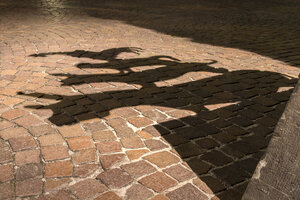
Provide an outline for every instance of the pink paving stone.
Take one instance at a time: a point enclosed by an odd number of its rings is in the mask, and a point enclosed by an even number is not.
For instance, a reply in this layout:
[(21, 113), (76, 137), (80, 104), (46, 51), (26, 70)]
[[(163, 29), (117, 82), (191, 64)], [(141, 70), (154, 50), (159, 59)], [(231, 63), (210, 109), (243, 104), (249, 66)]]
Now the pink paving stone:
[(72, 159), (74, 163), (74, 164), (78, 165), (76, 164), (80, 164), (96, 161), (97, 159), (96, 151), (93, 147), (93, 149), (84, 149), (76, 152), (72, 155)]
[(168, 145), (167, 145), (161, 141), (159, 140), (154, 139), (150, 139), (145, 141), (145, 145), (152, 151), (160, 150), (168, 147)]
[(40, 143), (41, 146), (59, 145), (62, 145), (64, 142), (64, 140), (60, 134), (47, 134), (49, 135), (44, 135), (39, 137), (38, 139)]
[(145, 146), (141, 139), (138, 137), (131, 137), (127, 138), (123, 138), (122, 137), (121, 142), (124, 148), (133, 148), (131, 149), (139, 148), (143, 148)]
[(100, 130), (98, 131), (92, 132), (92, 136), (94, 140), (98, 141), (109, 140), (115, 140), (116, 138), (116, 137), (112, 131), (110, 130)]
[(0, 199), (13, 199), (14, 195), (14, 184), (11, 182), (8, 182), (0, 184)]
[(150, 200), (168, 200), (170, 199), (165, 196), (161, 194), (159, 194), (157, 195)]
[(135, 127), (139, 128), (147, 126), (154, 123), (153, 122), (153, 121), (145, 117), (133, 117), (128, 119), (129, 123), (133, 124)]
[(22, 116), (26, 114), (27, 113), (23, 110), (19, 109), (14, 109), (6, 111), (1, 114), (1, 117), (7, 119), (7, 120), (11, 120)]
[(74, 169), (74, 171), (73, 176), (78, 177), (86, 177), (94, 172), (94, 171), (102, 169), (98, 164), (84, 164), (82, 165), (76, 166)]
[(18, 151), (26, 149), (28, 149), (36, 147), (36, 145), (35, 141), (32, 136), (23, 136), (25, 137), (21, 137), (13, 138), (9, 139), (9, 143), (11, 144), (12, 148), (14, 151)]
[(32, 115), (26, 115), (22, 117), (15, 120), (13, 121), (18, 124), (19, 124), (19, 125), (24, 127), (27, 128), (31, 126), (36, 126), (34, 125), (41, 124), (42, 122), (42, 121)]
[(77, 197), (80, 199), (87, 199), (96, 195), (96, 194), (104, 192), (106, 189), (106, 187), (97, 180), (93, 179), (88, 179), (83, 181), (82, 181), (75, 184), (70, 187), (71, 192)]
[(116, 141), (105, 141), (97, 143), (96, 144), (97, 148), (100, 153), (109, 153), (120, 152), (122, 147), (121, 146), (120, 142)]
[(6, 142), (0, 139), (0, 163), (5, 163), (11, 161), (12, 161), (12, 153), (10, 151), (9, 145), (5, 143)]
[(41, 125), (29, 127), (29, 132), (30, 130), (31, 134), (35, 136), (39, 136), (49, 134), (55, 134), (57, 133), (55, 129), (49, 125), (47, 124), (41, 124)]
[(139, 158), (145, 154), (151, 151), (147, 150), (148, 149), (138, 149), (136, 150), (130, 150), (126, 151), (126, 153), (127, 157), (131, 160), (134, 160)]
[(41, 163), (31, 163), (33, 164), (28, 164), (20, 166), (16, 169), (16, 180), (21, 181), (32, 178), (42, 178), (42, 173), (43, 167)]
[(37, 195), (42, 193), (42, 189), (43, 185), (42, 179), (29, 179), (31, 180), (26, 180), (21, 182), (17, 182), (16, 185), (16, 195), (21, 197), (26, 196), (33, 195)]
[(44, 188), (46, 192), (55, 190), (60, 187), (67, 185), (71, 182), (71, 178), (61, 178), (59, 179), (46, 179), (46, 181), (44, 185)]
[(43, 157), (46, 160), (44, 161), (49, 161), (63, 159), (69, 157), (68, 151), (67, 147), (61, 145), (57, 145), (55, 146), (50, 146), (42, 147), (41, 150)]
[(139, 114), (138, 112), (131, 108), (120, 108), (122, 109), (117, 109), (112, 111), (112, 114), (116, 113), (121, 116), (125, 118), (133, 117), (134, 116), (138, 116)]
[(12, 124), (11, 122), (0, 119), (0, 130), (6, 129), (7, 128), (13, 126), (13, 122)]
[(177, 183), (175, 180), (167, 176), (163, 173), (161, 172), (157, 172), (153, 174), (152, 174), (141, 179), (138, 181), (149, 188), (153, 189), (155, 191), (160, 193), (167, 189), (176, 185)]
[(121, 170), (116, 168), (117, 169), (113, 169), (105, 171), (101, 173), (97, 176), (97, 179), (99, 179), (106, 185), (110, 188), (114, 189), (121, 188), (125, 186), (131, 182), (132, 180), (132, 178), (127, 174)]
[(113, 154), (109, 155), (101, 155), (99, 156), (101, 164), (102, 164), (102, 167), (107, 169), (112, 167), (114, 165), (123, 161), (124, 160), (125, 160), (126, 155), (124, 154)]
[(180, 182), (190, 179), (196, 176), (195, 175), (192, 171), (191, 171), (187, 169), (181, 165), (176, 165), (174, 166), (173, 166), (164, 170), (164, 172), (165, 172)]
[(0, 165), (0, 182), (3, 182), (14, 179), (14, 171), (13, 166), (12, 164), (9, 164), (5, 165)]
[(153, 192), (148, 189), (144, 186), (140, 184), (136, 184), (127, 189), (125, 196), (126, 196), (126, 199), (131, 200), (143, 200), (148, 199), (153, 196)]
[(178, 157), (174, 155), (167, 151), (161, 151), (163, 152), (159, 152), (148, 155), (143, 158), (145, 159), (161, 168), (164, 168), (175, 163), (179, 162), (181, 160)]
[(83, 149), (92, 148), (94, 147), (94, 144), (91, 138), (89, 137), (91, 136), (83, 136), (79, 137), (69, 138), (67, 141), (70, 148), (70, 149), (74, 151)]
[(74, 137), (81, 136), (85, 133), (84, 132), (80, 125), (78, 124), (74, 125), (68, 126), (63, 126), (58, 128), (59, 132), (64, 136), (62, 137)]
[(95, 200), (122, 200), (117, 194), (111, 191), (107, 191), (109, 192), (106, 192), (97, 197)]
[(137, 132), (140, 136), (141, 137), (144, 139), (149, 139), (153, 138), (153, 136), (145, 131), (141, 130), (143, 131), (139, 131)]
[(75, 196), (74, 198), (68, 191), (64, 190), (61, 190), (56, 193), (51, 193), (47, 195), (39, 197), (37, 200), (75, 200)]
[(15, 161), (17, 165), (20, 165), (32, 163), (39, 163), (40, 161), (40, 151), (38, 150), (23, 150), (25, 151), (16, 152), (15, 157)]
[(72, 165), (71, 161), (61, 161), (59, 162), (55, 162), (46, 164), (45, 169), (45, 177), (60, 177), (71, 176), (73, 172), (73, 163)]
[(156, 170), (152, 165), (143, 160), (135, 162), (134, 162), (124, 165), (121, 166), (121, 168), (127, 172), (129, 174), (135, 178), (141, 177), (141, 176), (149, 174), (155, 172)]
[(16, 137), (26, 136), (29, 135), (28, 131), (22, 127), (12, 127), (1, 131), (0, 134), (1, 137), (5, 140)]

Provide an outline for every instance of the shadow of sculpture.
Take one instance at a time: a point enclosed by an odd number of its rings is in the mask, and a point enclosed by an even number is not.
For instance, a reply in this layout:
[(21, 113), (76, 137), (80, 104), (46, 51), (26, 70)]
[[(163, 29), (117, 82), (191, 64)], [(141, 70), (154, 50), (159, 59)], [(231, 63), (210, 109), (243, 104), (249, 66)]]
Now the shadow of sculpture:
[[(230, 199), (241, 199), (249, 180), (253, 173), (259, 160), (268, 144), (275, 126), (281, 115), (297, 80), (275, 72), (251, 70), (228, 71), (222, 68), (214, 68), (209, 65), (217, 61), (212, 61), (208, 63), (182, 63), (174, 58), (166, 56), (156, 56), (147, 58), (117, 59), (117, 55), (121, 52), (136, 52), (136, 49), (126, 48), (102, 51), (101, 53), (80, 51), (70, 52), (62, 52), (34, 55), (43, 56), (58, 54), (80, 57), (84, 56), (107, 61), (107, 63), (97, 64), (84, 64), (84, 67), (117, 69), (120, 73), (91, 75), (57, 74), (53, 75), (67, 77), (62, 80), (63, 85), (93, 84), (98, 83), (103, 85), (94, 85), (96, 93), (84, 93), (72, 96), (64, 95), (55, 95), (40, 93), (18, 93), (37, 98), (47, 98), (56, 99), (57, 103), (47, 105), (31, 106), (26, 107), (40, 109), (51, 109), (54, 113), (48, 120), (59, 126), (71, 124), (97, 117), (101, 118), (109, 116), (112, 110), (123, 107), (131, 107), (143, 105), (150, 105), (161, 111), (166, 108), (166, 113), (176, 110), (188, 111), (194, 114), (158, 121), (156, 125), (147, 127), (143, 129), (154, 136), (162, 136), (177, 151), (180, 156), (190, 167), (209, 187), (221, 200)], [(213, 76), (195, 80), (189, 78), (182, 82), (169, 84), (169, 80), (178, 78), (190, 72), (200, 72), (203, 71), (217, 73)], [(127, 85), (121, 88), (115, 87), (112, 83), (121, 83)], [(140, 71), (135, 68), (141, 66), (149, 67)], [(141, 113), (151, 119), (151, 113)], [(83, 64), (77, 66), (83, 69)], [(157, 83), (164, 83), (159, 87)]]

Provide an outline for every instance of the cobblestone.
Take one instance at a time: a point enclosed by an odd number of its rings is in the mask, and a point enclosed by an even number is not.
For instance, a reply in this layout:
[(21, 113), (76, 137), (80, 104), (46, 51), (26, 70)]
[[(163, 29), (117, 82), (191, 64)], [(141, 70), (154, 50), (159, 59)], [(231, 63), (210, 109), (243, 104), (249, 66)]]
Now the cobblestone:
[(294, 0), (281, 2), (259, 1), (230, 2), (221, 0), (217, 2), (200, 1), (184, 2), (174, 0), (158, 1), (143, 1), (129, 0), (109, 2), (91, 0), (61, 1), (16, 1), (2, 0), (0, 6), (0, 199), (138, 199), (164, 200), (223, 199), (240, 200), (254, 169), (268, 144), (275, 126), (285, 107), (300, 72), (299, 47), (299, 3)]

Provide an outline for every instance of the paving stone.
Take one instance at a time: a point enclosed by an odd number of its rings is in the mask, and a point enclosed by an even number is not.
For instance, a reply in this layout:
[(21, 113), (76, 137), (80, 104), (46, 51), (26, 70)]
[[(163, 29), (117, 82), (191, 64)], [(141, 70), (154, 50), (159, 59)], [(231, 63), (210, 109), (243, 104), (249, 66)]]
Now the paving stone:
[(25, 137), (21, 137), (13, 138), (9, 139), (10, 145), (11, 143), (12, 148), (14, 151), (18, 151), (26, 149), (28, 149), (36, 147), (35, 141), (32, 136), (23, 136)]
[(8, 139), (16, 137), (28, 136), (29, 134), (27, 130), (21, 127), (12, 127), (1, 131), (0, 134), (0, 135), (4, 140), (8, 140)]
[(130, 175), (135, 178), (138, 178), (145, 175), (155, 172), (156, 170), (152, 165), (143, 160), (135, 162), (133, 162), (129, 164), (123, 165), (120, 167)]
[(153, 192), (150, 191), (150, 190), (143, 186), (139, 184), (136, 184), (132, 186), (128, 189), (127, 190), (125, 195), (126, 197), (126, 199), (131, 200), (140, 200), (147, 199), (153, 196)]
[(172, 120), (170, 121), (169, 121), (161, 123), (161, 125), (165, 127), (170, 130), (184, 126), (184, 124), (178, 120)]
[(67, 139), (68, 144), (71, 150), (76, 151), (76, 150), (80, 150), (89, 148), (93, 148), (94, 146), (92, 139), (88, 136), (81, 136), (79, 137), (75, 137)]
[(129, 118), (128, 121), (128, 122), (132, 124), (136, 127), (139, 128), (147, 126), (153, 124), (153, 121), (145, 117), (131, 117), (133, 118)]
[(10, 121), (5, 121), (1, 119), (0, 120), (0, 130), (2, 130), (10, 127), (13, 126), (13, 123), (9, 122)]
[(164, 170), (163, 171), (169, 175), (177, 180), (177, 181), (182, 182), (192, 178), (196, 175), (191, 171), (187, 169), (181, 165), (178, 164), (178, 165), (173, 166)]
[(242, 170), (236, 165), (232, 164), (221, 168), (216, 169), (212, 171), (213, 173), (214, 174), (223, 181), (230, 185), (234, 185), (241, 182), (250, 177), (248, 173), (243, 170)]
[(23, 110), (19, 109), (13, 109), (6, 111), (1, 114), (1, 117), (7, 119), (7, 120), (11, 120), (22, 116), (26, 114), (27, 113)]
[(38, 150), (23, 150), (25, 151), (16, 152), (15, 157), (15, 161), (17, 165), (21, 165), (31, 163), (39, 163), (40, 161), (40, 151)]
[(42, 147), (41, 149), (42, 155), (45, 161), (49, 161), (63, 159), (69, 157), (69, 156), (68, 152), (67, 147), (61, 145), (57, 145), (55, 146), (50, 146)]
[(167, 194), (166, 196), (171, 200), (189, 199), (190, 200), (208, 200), (208, 197), (198, 189), (191, 184), (189, 183), (185, 185), (168, 193)]
[(176, 147), (175, 148), (175, 149), (180, 156), (180, 157), (184, 159), (185, 158), (196, 156), (201, 154), (205, 151), (202, 149), (197, 145), (191, 142), (187, 142), (189, 143), (182, 144)]
[(201, 159), (206, 161), (216, 166), (221, 166), (229, 163), (233, 161), (232, 159), (219, 151), (215, 150), (213, 150), (209, 152), (204, 154), (200, 157)]
[(105, 141), (97, 143), (96, 144), (97, 148), (100, 153), (109, 153), (120, 152), (122, 147), (121, 146), (120, 142), (116, 141)]
[(76, 125), (68, 126), (62, 126), (58, 128), (59, 132), (61, 133), (63, 137), (76, 137), (81, 136), (85, 133), (84, 132), (79, 124), (74, 124)]
[(117, 194), (111, 191), (107, 191), (109, 192), (106, 192), (97, 197), (95, 200), (122, 200)]
[(161, 192), (171, 187), (176, 185), (177, 183), (175, 180), (165, 175), (165, 174), (161, 172), (157, 172), (148, 176), (144, 177), (138, 181), (147, 187), (152, 189), (157, 192)]
[(13, 199), (13, 198), (15, 195), (14, 190), (14, 186), (12, 182), (8, 182), (0, 184), (0, 199)]
[(217, 179), (211, 176), (202, 176), (204, 177), (194, 179), (193, 182), (199, 189), (204, 191), (205, 192), (210, 194), (214, 194), (226, 189), (223, 183), (221, 182)]
[(73, 163), (77, 165), (77, 164), (81, 164), (91, 162), (93, 162), (97, 160), (96, 150), (94, 149), (84, 149), (76, 152), (72, 155), (72, 159)]
[(115, 134), (112, 131), (108, 130), (98, 130), (100, 131), (96, 131), (92, 132), (92, 136), (94, 140), (98, 141), (109, 140), (115, 140), (116, 138)]
[(123, 187), (130, 183), (132, 180), (132, 178), (127, 174), (121, 170), (119, 169), (110, 169), (112, 170), (108, 170), (101, 173), (97, 176), (97, 179), (99, 179), (106, 185), (110, 188), (114, 189)]
[(8, 164), (6, 165), (0, 165), (0, 182), (6, 182), (6, 181), (14, 179), (14, 171), (13, 166), (12, 164)]
[(174, 130), (175, 134), (181, 135), (183, 137), (187, 139), (187, 140), (194, 139), (207, 136), (207, 134), (202, 130), (198, 128), (192, 127), (185, 127), (177, 129)]
[(121, 142), (124, 148), (134, 149), (137, 148), (143, 148), (145, 146), (141, 139), (138, 137), (130, 137), (128, 138), (123, 138), (122, 137)]
[(21, 182), (17, 182), (16, 185), (16, 195), (21, 197), (25, 196), (34, 195), (38, 195), (42, 193), (42, 191), (43, 183), (41, 179), (32, 179), (34, 180), (29, 179), (31, 180), (26, 180)]
[(73, 164), (69, 161), (62, 161), (58, 162), (55, 162), (46, 164), (45, 169), (45, 177), (58, 177), (71, 176), (73, 172)]
[(75, 184), (70, 187), (71, 192), (77, 197), (80, 199), (86, 199), (95, 196), (96, 194), (104, 192), (106, 189), (106, 187), (98, 181), (94, 179), (88, 179), (83, 181), (82, 181)]
[(5, 141), (0, 140), (0, 163), (5, 163), (9, 162), (13, 160), (12, 153), (11, 153), (8, 145), (3, 142)]
[(103, 130), (107, 129), (107, 126), (102, 122), (95, 122), (91, 123), (88, 123), (84, 125), (85, 129), (86, 130), (91, 132), (100, 131), (98, 130)]
[(152, 151), (160, 150), (168, 147), (168, 145), (167, 145), (161, 141), (159, 140), (154, 139), (150, 139), (145, 141), (145, 145)]
[(205, 149), (211, 149), (219, 146), (219, 143), (218, 143), (214, 140), (210, 138), (202, 138), (204, 139), (197, 140), (196, 142), (197, 146), (198, 144), (200, 148)]
[(38, 139), (40, 143), (41, 146), (59, 145), (62, 145), (64, 142), (64, 140), (61, 135), (57, 134), (47, 134), (49, 135), (44, 135), (39, 137)]
[(166, 135), (166, 134), (170, 133), (170, 131), (166, 129), (161, 126), (157, 125), (153, 126), (149, 126), (143, 129), (143, 131), (144, 131), (150, 134), (155, 137), (157, 137), (162, 135)]
[(202, 161), (203, 160), (198, 158), (194, 158), (192, 159), (187, 161), (188, 166), (192, 169), (192, 171), (199, 175), (206, 174), (212, 167), (212, 166)]
[(99, 156), (101, 164), (102, 164), (102, 167), (107, 169), (112, 167), (112, 166), (125, 160), (125, 154), (112, 154), (110, 155), (101, 155)]
[(130, 150), (126, 151), (126, 153), (127, 157), (131, 160), (134, 160), (139, 158), (145, 154), (149, 152), (149, 150), (145, 149), (140, 149), (136, 150)]
[(29, 127), (29, 129), (30, 133), (34, 136), (39, 136), (49, 134), (55, 134), (56, 132), (56, 130), (54, 128), (47, 124), (41, 124), (41, 125)]
[(19, 125), (24, 127), (27, 128), (31, 126), (34, 126), (42, 123), (43, 122), (36, 117), (32, 115), (26, 115), (24, 116), (19, 118), (13, 121)]
[(33, 163), (35, 164), (29, 164), (23, 165), (18, 168), (17, 167), (16, 174), (16, 180), (21, 181), (32, 178), (41, 178), (42, 176), (42, 164), (38, 163)]
[(143, 158), (145, 159), (161, 168), (164, 168), (175, 163), (179, 162), (179, 158), (167, 151), (161, 151), (163, 152), (159, 152), (148, 155)]
[(46, 191), (52, 191), (57, 189), (58, 188), (68, 184), (72, 181), (71, 180), (70, 178), (62, 178), (60, 179), (46, 179), (46, 181), (44, 185), (45, 192)]
[(237, 137), (235, 137), (229, 133), (224, 131), (221, 132), (217, 134), (212, 135), (213, 138), (222, 143), (229, 143), (237, 139), (235, 138)]
[(95, 171), (99, 169), (101, 169), (101, 167), (97, 164), (85, 164), (78, 166), (74, 167), (74, 169), (73, 176), (78, 177), (86, 177), (93, 173)]
[(159, 194), (157, 195), (150, 200), (168, 200), (170, 199), (165, 196), (161, 194)]

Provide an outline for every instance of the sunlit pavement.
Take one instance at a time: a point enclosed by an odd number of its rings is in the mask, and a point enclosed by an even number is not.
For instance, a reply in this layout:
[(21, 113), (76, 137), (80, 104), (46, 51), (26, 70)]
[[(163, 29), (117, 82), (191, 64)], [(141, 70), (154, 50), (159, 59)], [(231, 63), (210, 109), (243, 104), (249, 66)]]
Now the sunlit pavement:
[(237, 2), (217, 1), (166, 1), (162, 4), (158, 1), (69, 1), (49, 0), (37, 1), (29, 0), (20, 2), (3, 0), (0, 4), (0, 193), (0, 199), (36, 199), (159, 200), (240, 200), (256, 167), (267, 146), (275, 126), (297, 81), (300, 70), (300, 4), (295, 1), (266, 3), (262, 1)]

